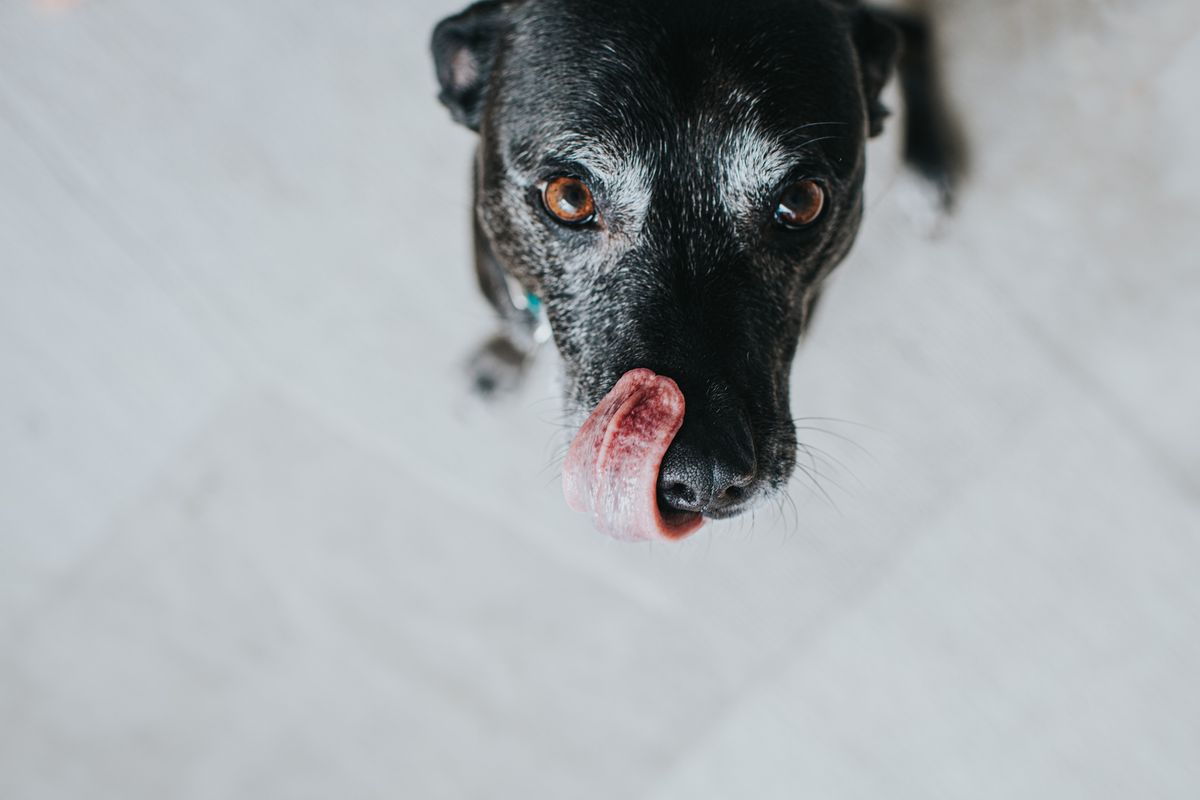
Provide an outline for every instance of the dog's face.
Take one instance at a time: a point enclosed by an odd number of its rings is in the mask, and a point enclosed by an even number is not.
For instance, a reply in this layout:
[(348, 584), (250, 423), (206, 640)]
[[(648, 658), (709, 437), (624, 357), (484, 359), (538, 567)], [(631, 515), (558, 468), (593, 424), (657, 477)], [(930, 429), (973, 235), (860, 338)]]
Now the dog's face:
[(568, 408), (586, 414), (627, 371), (643, 366), (675, 380), (687, 401), (687, 415), (663, 463), (658, 500), (663, 508), (729, 517), (789, 479), (797, 444), (789, 410), (789, 372), (796, 346), (823, 280), (849, 250), (861, 218), (865, 139), (879, 130), (884, 112), (877, 100), (897, 48), (891, 30), (854, 6), (823, 0), (721, 2), (527, 0), (508, 3), (481, 3), (442, 23), (433, 37), (443, 102), (481, 137), (477, 168), (477, 218), (503, 268), (542, 300), (565, 365)]

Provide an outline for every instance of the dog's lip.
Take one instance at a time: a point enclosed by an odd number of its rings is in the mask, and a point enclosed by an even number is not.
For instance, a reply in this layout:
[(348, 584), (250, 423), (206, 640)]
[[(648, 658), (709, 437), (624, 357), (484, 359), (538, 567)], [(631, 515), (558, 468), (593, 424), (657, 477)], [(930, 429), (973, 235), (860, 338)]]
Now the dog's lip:
[(663, 514), (657, 502), (657, 482), (662, 459), (682, 423), (685, 405), (683, 394), (673, 380), (645, 368), (628, 371), (598, 404), (575, 436), (564, 463), (563, 485), (568, 504), (577, 511), (590, 512), (598, 529), (615, 538), (628, 540), (681, 539), (699, 528), (704, 522), (703, 515), (684, 512)]

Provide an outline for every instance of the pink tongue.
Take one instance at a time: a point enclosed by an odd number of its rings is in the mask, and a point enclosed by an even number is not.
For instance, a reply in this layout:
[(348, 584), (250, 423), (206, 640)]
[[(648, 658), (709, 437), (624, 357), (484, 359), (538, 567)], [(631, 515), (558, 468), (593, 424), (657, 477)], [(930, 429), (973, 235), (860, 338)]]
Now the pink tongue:
[(683, 394), (673, 380), (646, 369), (635, 369), (625, 374), (599, 403), (572, 442), (564, 463), (563, 484), (567, 502), (575, 511), (592, 512), (597, 529), (616, 538), (626, 540), (679, 539), (693, 532), (704, 523), (700, 514), (672, 514), (668, 521), (659, 510), (656, 497), (657, 480), (662, 459), (683, 422), (685, 405)]

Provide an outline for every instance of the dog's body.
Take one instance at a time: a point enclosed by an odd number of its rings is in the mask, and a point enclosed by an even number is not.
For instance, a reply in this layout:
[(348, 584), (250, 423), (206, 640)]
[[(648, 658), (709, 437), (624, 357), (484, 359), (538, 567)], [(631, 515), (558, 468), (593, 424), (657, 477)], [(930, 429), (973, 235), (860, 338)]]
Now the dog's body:
[(456, 118), (482, 136), (476, 166), (476, 267), (481, 287), (505, 324), (476, 361), (480, 389), (516, 380), (548, 328), (564, 360), (568, 407), (581, 413), (598, 406), (621, 376), (641, 367), (673, 379), (688, 402), (682, 426), (666, 452), (657, 481), (658, 504), (663, 511), (729, 517), (786, 483), (794, 467), (796, 440), (788, 403), (791, 359), (827, 276), (849, 251), (861, 220), (866, 138), (879, 132), (887, 113), (878, 100), (899, 53), (898, 26), (912, 43), (900, 64), (909, 112), (906, 151), (910, 161), (942, 188), (946, 200), (960, 161), (935, 89), (925, 23), (832, 0), (763, 0), (734, 4), (711, 0), (591, 3), (580, 0), (517, 0), (479, 3), (438, 26), (432, 43), (444, 102)]

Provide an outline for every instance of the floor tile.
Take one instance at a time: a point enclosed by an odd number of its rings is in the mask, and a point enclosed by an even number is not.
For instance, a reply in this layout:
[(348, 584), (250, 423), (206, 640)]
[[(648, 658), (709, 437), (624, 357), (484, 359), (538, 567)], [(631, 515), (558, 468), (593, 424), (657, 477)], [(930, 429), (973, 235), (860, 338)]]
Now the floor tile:
[(1200, 702), (1192, 678), (1200, 668), (1196, 636), (1198, 590), (1193, 566), (1200, 555), (1200, 502), (1182, 495), (1128, 435), (1096, 436), (1109, 422), (1099, 404), (1081, 396), (1041, 423), (1023, 443), (1000, 461), (993, 476), (947, 510), (884, 582), (820, 639), (803, 644), (744, 702), (712, 726), (702, 742), (681, 754), (680, 762), (653, 797), (794, 797), (798, 791), (820, 797), (1007, 798), (1191, 797), (1200, 778), (1194, 754), (1200, 743)]

